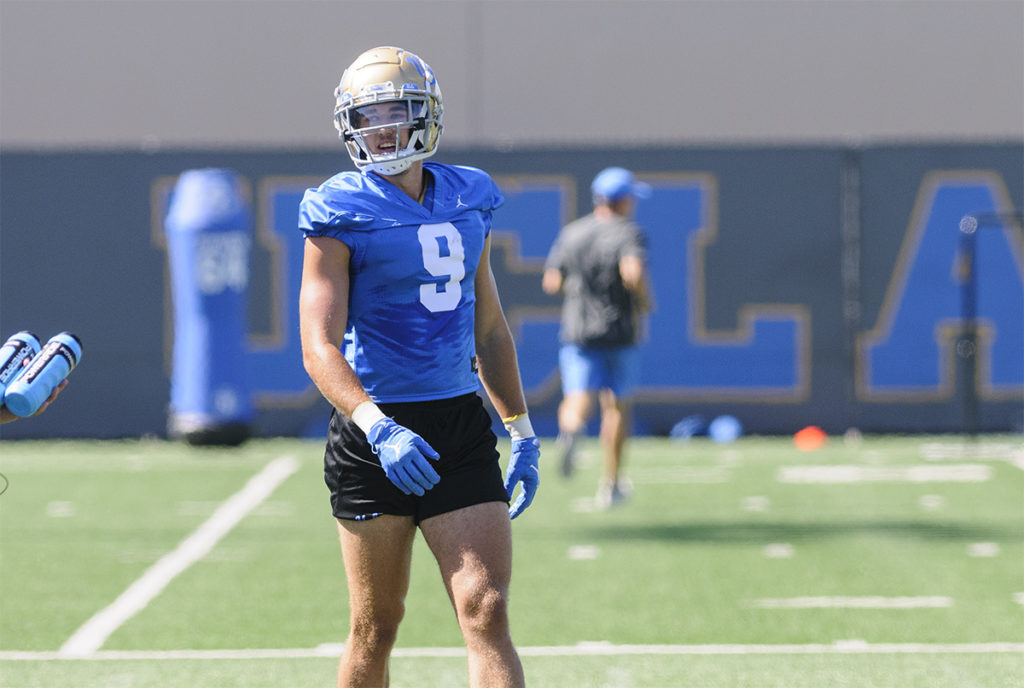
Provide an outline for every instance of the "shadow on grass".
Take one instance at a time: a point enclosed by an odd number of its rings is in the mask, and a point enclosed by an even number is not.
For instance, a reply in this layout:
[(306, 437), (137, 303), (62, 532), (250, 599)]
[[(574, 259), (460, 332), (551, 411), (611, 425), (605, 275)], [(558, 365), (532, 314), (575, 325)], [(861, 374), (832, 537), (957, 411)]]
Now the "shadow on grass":
[(681, 524), (611, 524), (577, 529), (577, 532), (595, 540), (648, 540), (689, 542), (758, 543), (789, 542), (803, 540), (867, 536), (914, 540), (970, 542), (981, 541), (1018, 542), (1024, 533), (1020, 528), (1003, 528), (990, 526), (910, 521), (872, 520), (805, 523), (772, 522), (768, 523), (732, 522), (696, 522)]

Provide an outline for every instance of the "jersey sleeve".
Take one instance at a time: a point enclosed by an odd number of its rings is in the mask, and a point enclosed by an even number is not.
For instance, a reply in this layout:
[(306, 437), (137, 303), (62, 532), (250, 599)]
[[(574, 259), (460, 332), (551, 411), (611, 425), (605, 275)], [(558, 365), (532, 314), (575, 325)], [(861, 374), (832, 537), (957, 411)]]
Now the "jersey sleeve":
[(323, 196), (319, 189), (307, 189), (299, 205), (298, 227), (305, 237), (322, 236), (328, 233), (338, 212), (330, 207), (329, 202)]
[(494, 210), (501, 206), (503, 202), (503, 196), (495, 183), (487, 176), (488, 187), (483, 196), (483, 202), (480, 207), (482, 220), (484, 228), (484, 237), (489, 236), (493, 225), (493, 220)]
[(305, 237), (322, 236), (330, 236), (341, 239), (345, 232), (353, 223), (354, 218), (352, 210), (346, 208), (336, 194), (327, 193), (323, 186), (316, 189), (307, 189), (299, 205), (298, 227)]
[(364, 240), (363, 233), (377, 225), (391, 219), (382, 219), (380, 212), (375, 210), (375, 204), (380, 205), (377, 195), (367, 188), (367, 180), (357, 173), (343, 172), (323, 183), (320, 187), (307, 189), (299, 205), (298, 228), (306, 238), (323, 236), (335, 238), (344, 243), (356, 254)]
[(487, 180), (489, 184), (490, 195), (489, 200), (487, 229), (490, 230), (491, 219), (494, 211), (502, 206), (504, 202), (504, 197), (499, 188), (490, 176), (487, 176)]
[(560, 232), (550, 249), (546, 258), (544, 267), (546, 271), (548, 269), (562, 270), (562, 262), (561, 249), (563, 233)]
[(646, 238), (641, 228), (633, 223), (630, 223), (620, 255), (620, 257), (635, 256), (645, 260), (646, 257)]

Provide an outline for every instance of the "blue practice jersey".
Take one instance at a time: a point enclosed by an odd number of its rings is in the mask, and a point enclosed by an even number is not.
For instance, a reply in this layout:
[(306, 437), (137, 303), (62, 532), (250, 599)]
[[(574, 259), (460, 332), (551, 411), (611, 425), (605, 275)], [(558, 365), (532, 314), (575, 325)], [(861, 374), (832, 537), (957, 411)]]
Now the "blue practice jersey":
[(431, 173), (434, 184), (421, 205), (398, 188), (371, 173), (342, 172), (317, 188), (307, 190), (299, 208), (299, 227), (307, 237), (328, 236), (344, 242), (351, 250), (348, 319), (343, 351), (370, 397), (377, 402), (419, 401), (446, 398), (476, 391), (480, 387), (475, 362), (474, 318), (476, 273), (494, 211), (504, 201), (499, 189), (485, 172), (474, 168), (425, 162), (423, 167)]

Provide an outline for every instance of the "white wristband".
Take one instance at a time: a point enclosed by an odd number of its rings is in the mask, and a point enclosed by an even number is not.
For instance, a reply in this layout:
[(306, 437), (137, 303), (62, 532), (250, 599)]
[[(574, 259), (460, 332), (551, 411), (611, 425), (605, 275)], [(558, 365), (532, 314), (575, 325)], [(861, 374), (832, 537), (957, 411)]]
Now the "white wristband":
[(504, 422), (504, 426), (509, 433), (512, 440), (516, 440), (534, 437), (535, 435), (528, 413), (524, 413), (502, 422)]
[(366, 434), (368, 434), (373, 425), (380, 420), (386, 417), (376, 404), (371, 401), (364, 401), (356, 406), (350, 417), (353, 422)]

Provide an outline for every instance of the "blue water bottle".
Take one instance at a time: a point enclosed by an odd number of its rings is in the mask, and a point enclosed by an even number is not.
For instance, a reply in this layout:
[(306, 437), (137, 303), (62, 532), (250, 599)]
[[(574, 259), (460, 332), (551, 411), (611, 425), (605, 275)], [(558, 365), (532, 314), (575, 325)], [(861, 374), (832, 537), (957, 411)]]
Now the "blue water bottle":
[(41, 346), (39, 340), (33, 333), (26, 331), (14, 333), (0, 348), (0, 400), (2, 400), (5, 390), (24, 369), (25, 361), (35, 356), (40, 350)]
[(13, 414), (23, 417), (31, 416), (40, 408), (54, 390), (70, 373), (76, 366), (82, 355), (81, 342), (74, 334), (63, 332), (52, 337), (34, 358), (28, 368), (9, 385), (4, 394), (4, 403)]

